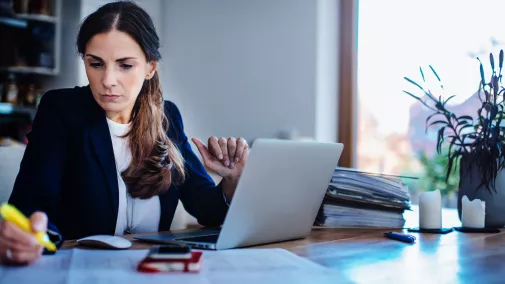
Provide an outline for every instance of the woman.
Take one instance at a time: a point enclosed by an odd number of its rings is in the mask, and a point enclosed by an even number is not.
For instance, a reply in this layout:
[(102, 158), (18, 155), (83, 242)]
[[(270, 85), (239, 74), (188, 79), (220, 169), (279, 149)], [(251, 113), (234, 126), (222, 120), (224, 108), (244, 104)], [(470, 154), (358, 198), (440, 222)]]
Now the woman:
[[(77, 39), (77, 48), (84, 61), (89, 86), (49, 91), (44, 95), (38, 110), (11, 197), (10, 202), (30, 217), (33, 231), (47, 231), (53, 239), (74, 239), (97, 234), (123, 234), (169, 230), (179, 198), (189, 213), (196, 217), (200, 224), (207, 226), (218, 226), (222, 224), (228, 207), (226, 199), (230, 201), (248, 156), (248, 146), (244, 139), (210, 137), (207, 148), (199, 139), (192, 139), (203, 158), (205, 166), (224, 178), (217, 187), (191, 148), (183, 129), (181, 115), (175, 104), (163, 100), (157, 68), (160, 59), (159, 40), (149, 15), (135, 4), (128, 2), (108, 3), (86, 18), (81, 27)], [(42, 253), (42, 248), (36, 245), (33, 238), (8, 222), (0, 221), (0, 257), (3, 263), (27, 264), (36, 261)]]

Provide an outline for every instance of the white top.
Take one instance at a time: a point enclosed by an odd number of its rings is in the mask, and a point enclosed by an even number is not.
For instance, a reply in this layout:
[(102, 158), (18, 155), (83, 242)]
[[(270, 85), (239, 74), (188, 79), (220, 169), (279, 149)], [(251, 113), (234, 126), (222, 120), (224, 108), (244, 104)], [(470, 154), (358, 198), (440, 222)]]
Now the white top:
[(116, 224), (115, 235), (121, 235), (125, 234), (125, 230), (129, 227), (131, 233), (157, 232), (159, 224), (161, 211), (160, 206), (159, 197), (155, 196), (149, 199), (132, 198), (127, 191), (125, 183), (122, 178), (120, 173), (127, 169), (131, 161), (131, 153), (127, 138), (120, 138), (129, 131), (130, 124), (120, 124), (107, 118), (107, 122), (109, 127), (115, 159), (118, 180), (119, 198), (118, 214)]

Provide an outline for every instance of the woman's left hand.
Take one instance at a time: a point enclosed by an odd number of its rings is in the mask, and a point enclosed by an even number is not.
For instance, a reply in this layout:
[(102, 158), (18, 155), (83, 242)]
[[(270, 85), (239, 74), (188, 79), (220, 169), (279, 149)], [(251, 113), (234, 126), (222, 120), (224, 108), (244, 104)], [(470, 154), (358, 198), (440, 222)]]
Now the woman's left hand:
[(193, 143), (196, 145), (203, 159), (204, 166), (208, 169), (214, 172), (223, 178), (221, 185), (223, 192), (229, 201), (232, 199), (235, 190), (238, 183), (238, 180), (246, 164), (249, 152), (249, 147), (245, 139), (232, 137), (226, 138), (223, 137), (219, 138), (213, 136), (208, 139), (208, 147), (200, 140), (196, 138), (192, 138)]
[(196, 145), (199, 151), (202, 156), (205, 167), (213, 171), (225, 179), (238, 179), (240, 176), (247, 160), (248, 154), (248, 145), (245, 139), (241, 137), (237, 138), (233, 137), (226, 138), (224, 137), (218, 138), (213, 136), (208, 139), (208, 147), (200, 140), (196, 138), (192, 138), (193, 143)]

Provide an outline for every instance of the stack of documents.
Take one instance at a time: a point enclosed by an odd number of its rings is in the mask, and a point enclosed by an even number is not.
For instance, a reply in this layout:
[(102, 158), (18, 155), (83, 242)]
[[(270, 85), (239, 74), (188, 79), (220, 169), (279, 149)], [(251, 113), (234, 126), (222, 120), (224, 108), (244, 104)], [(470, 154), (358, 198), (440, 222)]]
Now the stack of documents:
[(403, 216), (404, 210), (410, 209), (410, 196), (407, 187), (398, 176), (392, 176), (358, 171), (345, 168), (336, 168), (322, 205), (315, 223), (315, 225), (325, 226), (346, 227), (372, 227), (395, 228), (402, 228), (405, 223)]

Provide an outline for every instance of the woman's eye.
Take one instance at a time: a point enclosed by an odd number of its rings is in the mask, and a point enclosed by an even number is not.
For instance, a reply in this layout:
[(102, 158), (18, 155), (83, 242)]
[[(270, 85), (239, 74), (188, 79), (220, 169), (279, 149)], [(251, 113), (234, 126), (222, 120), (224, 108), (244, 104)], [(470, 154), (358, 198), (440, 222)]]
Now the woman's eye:
[(103, 66), (103, 64), (101, 63), (90, 63), (89, 65), (93, 68), (99, 68)]
[(121, 64), (121, 68), (125, 70), (130, 70), (128, 69), (132, 68), (132, 65), (128, 64)]

